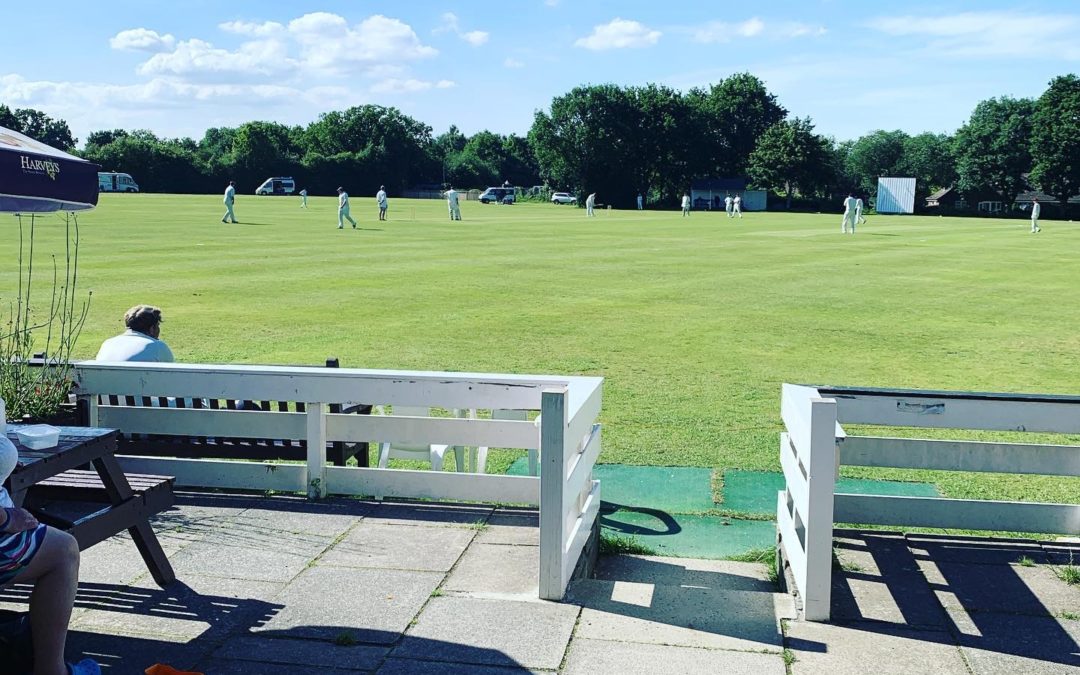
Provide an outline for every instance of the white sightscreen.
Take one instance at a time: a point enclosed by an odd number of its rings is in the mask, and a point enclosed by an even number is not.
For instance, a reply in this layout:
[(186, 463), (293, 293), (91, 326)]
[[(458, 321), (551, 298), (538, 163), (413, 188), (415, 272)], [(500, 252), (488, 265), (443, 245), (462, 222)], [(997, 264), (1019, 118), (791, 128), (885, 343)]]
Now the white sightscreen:
[(916, 179), (907, 177), (879, 177), (875, 209), (877, 213), (903, 213), (910, 214), (914, 212)]

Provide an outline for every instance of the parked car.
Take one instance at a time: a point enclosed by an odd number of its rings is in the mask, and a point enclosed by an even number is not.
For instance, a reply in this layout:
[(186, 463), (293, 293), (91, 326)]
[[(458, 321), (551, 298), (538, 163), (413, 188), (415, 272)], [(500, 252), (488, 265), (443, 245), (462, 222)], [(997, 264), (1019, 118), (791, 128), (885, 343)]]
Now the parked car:
[(577, 204), (577, 197), (565, 192), (557, 192), (552, 194), (551, 198), (551, 202), (556, 205), (569, 204)]
[(515, 204), (516, 194), (514, 187), (490, 187), (478, 196), (479, 201), (484, 204), (492, 203)]
[(255, 195), (290, 195), (294, 193), (295, 189), (295, 183), (292, 177), (273, 177), (265, 180), (255, 191)]

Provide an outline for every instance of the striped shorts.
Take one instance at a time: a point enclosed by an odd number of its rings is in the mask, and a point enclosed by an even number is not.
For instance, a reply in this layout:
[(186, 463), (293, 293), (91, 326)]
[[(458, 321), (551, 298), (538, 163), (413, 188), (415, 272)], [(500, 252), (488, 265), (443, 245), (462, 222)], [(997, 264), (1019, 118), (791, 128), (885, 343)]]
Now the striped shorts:
[(28, 565), (43, 543), (48, 528), (44, 525), (40, 525), (33, 529), (9, 535), (0, 540), (0, 586), (4, 586), (21, 573), (24, 568)]

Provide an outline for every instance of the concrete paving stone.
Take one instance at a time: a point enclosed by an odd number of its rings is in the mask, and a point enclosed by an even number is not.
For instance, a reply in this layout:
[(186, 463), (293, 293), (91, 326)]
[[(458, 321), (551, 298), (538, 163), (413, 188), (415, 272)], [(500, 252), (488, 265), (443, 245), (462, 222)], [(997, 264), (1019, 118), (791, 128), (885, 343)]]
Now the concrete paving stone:
[(411, 525), (428, 525), (439, 524), (444, 525), (475, 526), (486, 521), (495, 509), (489, 506), (449, 504), (426, 502), (396, 502), (387, 501), (369, 503), (372, 507), (366, 517), (368, 522), (384, 524)]
[(410, 627), (402, 642), (392, 653), (393, 657), (472, 664), (547, 669), (557, 669), (561, 663), (580, 608), (570, 605), (537, 601), (529, 602), (461, 597), (436, 597), (427, 605), (414, 626)]
[(86, 658), (92, 658), (100, 664), (107, 675), (144, 675), (146, 669), (157, 663), (164, 663), (183, 670), (190, 670), (205, 657), (213, 647), (212, 643), (201, 641), (178, 642), (164, 641), (151, 638), (116, 635), (74, 629), (68, 632), (66, 656), (69, 661), (76, 662)]
[(898, 574), (919, 574), (918, 562), (908, 547), (905, 539), (901, 533), (886, 533), (862, 532), (834, 536), (834, 556), (843, 568), (876, 576)]
[(1038, 563), (1047, 562), (1044, 551), (1038, 542), (1025, 539), (989, 538), (950, 536), (938, 536), (926, 534), (907, 534), (908, 546), (918, 560), (931, 560), (935, 562), (981, 564), (1002, 564), (1015, 563), (1022, 557), (1027, 557)]
[(457, 566), (449, 576), (443, 586), (444, 590), (464, 593), (520, 595), (530, 599), (537, 599), (539, 590), (539, 547), (473, 543), (465, 552)]
[(970, 613), (959, 610), (950, 610), (949, 615), (954, 625), (954, 633), (961, 646), (961, 650), (974, 675), (1012, 675), (1019, 673), (1038, 675), (1063, 675), (1080, 672), (1080, 621), (1058, 620), (1053, 618), (993, 613)]
[(831, 616), (834, 621), (878, 621), (915, 627), (927, 627), (944, 630), (947, 625), (947, 618), (936, 596), (921, 573), (901, 573), (877, 576), (860, 572), (849, 572), (834, 570), (832, 578)]
[(294, 664), (280, 664), (215, 658), (208, 660), (204, 665), (199, 665), (199, 671), (211, 675), (298, 675), (298, 673), (333, 673), (340, 674), (365, 672), (363, 671), (321, 668), (317, 669), (300, 669)]
[(437, 661), (420, 661), (408, 659), (391, 658), (377, 671), (375, 675), (521, 675), (525, 673), (536, 675), (555, 675), (556, 671), (552, 670), (544, 670), (528, 669), (521, 667), (505, 667), (441, 662)]
[(467, 528), (451, 527), (411, 527), (363, 522), (351, 530), (346, 536), (318, 559), (317, 564), (341, 567), (363, 567), (405, 569), (445, 572), (450, 570), (475, 536), (475, 531)]
[(936, 563), (921, 561), (925, 576), (943, 606), (947, 609), (960, 609), (968, 611), (985, 611), (1046, 616), (1055, 616), (1065, 612), (1080, 612), (1080, 588), (1066, 584), (1056, 574), (1053, 566), (1041, 565), (1029, 567), (1014, 564), (978, 565), (959, 563)]
[(785, 675), (785, 665), (781, 655), (672, 646), (576, 638), (571, 643), (563, 675), (595, 675), (599, 673), (617, 673), (621, 675), (653, 675), (657, 673), (677, 673), (681, 675), (714, 675), (719, 672), (728, 675)]
[(339, 645), (323, 641), (241, 636), (229, 639), (214, 653), (212, 658), (305, 666), (311, 671), (323, 668), (333, 668), (372, 671), (378, 668), (389, 652), (389, 647), (365, 645)]
[(632, 555), (600, 556), (597, 566), (595, 577), (602, 580), (648, 583), (657, 585), (688, 586), (726, 590), (777, 592), (776, 584), (769, 580), (769, 570), (765, 564), (718, 560), (710, 560)]
[(262, 547), (255, 541), (241, 537), (234, 540), (224, 537), (221, 541), (211, 538), (194, 543), (170, 558), (174, 570), (180, 579), (190, 575), (214, 576), (272, 582), (288, 582), (307, 567), (310, 562), (323, 549), (308, 546), (306, 551), (293, 551), (282, 549), (268, 543)]
[(325, 534), (313, 532), (296, 532), (271, 529), (265, 526), (266, 521), (257, 518), (245, 519), (245, 515), (241, 514), (232, 519), (228, 528), (220, 528), (204, 532), (202, 537), (194, 544), (208, 544), (231, 548), (244, 548), (271, 551), (279, 551), (289, 554), (306, 556), (311, 558), (323, 552), (337, 538), (338, 534)]
[(283, 607), (270, 621), (252, 631), (273, 636), (334, 640), (342, 635), (348, 635), (358, 642), (374, 644), (389, 644), (397, 641), (443, 579), (440, 573), (375, 569), (348, 569), (316, 566), (308, 569), (288, 585), (275, 601)]
[(637, 583), (590, 580), (572, 582), (566, 601), (581, 605), (583, 609), (576, 633), (576, 637), (618, 641), (633, 639), (638, 642), (715, 649), (734, 649), (750, 651), (780, 652), (782, 642), (779, 617), (792, 615), (792, 597), (785, 594), (664, 586)]
[(941, 675), (969, 675), (968, 669), (952, 636), (944, 631), (922, 631), (876, 623), (856, 623), (843, 625), (799, 621), (787, 623), (786, 646), (794, 652), (795, 660), (791, 668), (792, 674), (864, 675), (869, 672), (879, 675), (909, 675), (913, 673), (933, 673)]
[[(132, 540), (113, 537), (97, 544), (81, 552), (79, 582), (86, 583), (125, 585), (151, 573)], [(167, 557), (172, 558), (189, 542), (180, 545), (174, 540), (162, 539), (161, 544)]]
[(241, 523), (248, 523), (274, 531), (279, 531), (325, 535), (336, 537), (364, 518), (372, 510), (370, 504), (353, 500), (330, 499), (313, 502), (305, 500), (299, 501), (274, 502), (250, 508), (239, 514), (234, 520)]
[(486, 544), (539, 545), (539, 514), (535, 511), (498, 509), (490, 516), (485, 527), (478, 534), (477, 541)]

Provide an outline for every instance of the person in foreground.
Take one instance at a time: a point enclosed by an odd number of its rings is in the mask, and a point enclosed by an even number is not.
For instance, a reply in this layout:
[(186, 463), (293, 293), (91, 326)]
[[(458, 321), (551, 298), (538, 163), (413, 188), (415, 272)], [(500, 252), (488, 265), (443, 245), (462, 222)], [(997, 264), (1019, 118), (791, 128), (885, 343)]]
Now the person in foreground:
[[(68, 533), (40, 524), (29, 511), (15, 507), (5, 488), (0, 487), (0, 588), (12, 583), (33, 584), (29, 602), (29, 616), (32, 639), (35, 675), (101, 675), (100, 666), (90, 658), (75, 664), (65, 664), (64, 655), (69, 622), (76, 594), (79, 571), (80, 553), (76, 540)], [(18, 459), (17, 448), (0, 433), (0, 486), (16, 467)]]
[(104, 341), (96, 357), (97, 361), (171, 362), (175, 361), (169, 346), (160, 339), (160, 326), (163, 320), (160, 308), (148, 305), (135, 305), (124, 314), (124, 322), (127, 329), (124, 333)]

